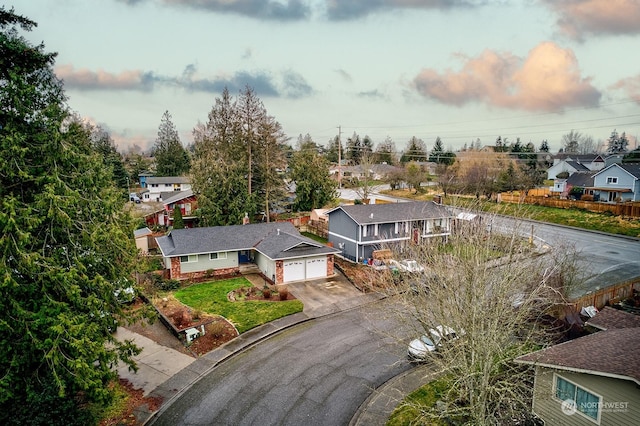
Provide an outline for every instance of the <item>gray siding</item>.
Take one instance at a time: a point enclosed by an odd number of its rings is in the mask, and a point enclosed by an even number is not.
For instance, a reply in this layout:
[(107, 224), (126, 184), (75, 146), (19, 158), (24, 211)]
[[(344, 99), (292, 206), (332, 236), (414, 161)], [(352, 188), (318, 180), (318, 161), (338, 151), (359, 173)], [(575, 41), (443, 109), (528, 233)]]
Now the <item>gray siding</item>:
[[(343, 210), (336, 210), (330, 213), (328, 242), (333, 243), (334, 248), (341, 250), (341, 254), (348, 258), (357, 259), (358, 258), (356, 241), (358, 240), (358, 226)], [(341, 248), (341, 243), (344, 246)]]
[(264, 275), (270, 279), (275, 280), (275, 262), (258, 252), (255, 252), (255, 257), (254, 261)]
[[(599, 425), (632, 426), (638, 425), (640, 417), (640, 392), (634, 382), (630, 381), (586, 374), (574, 373), (563, 371), (555, 371), (556, 374), (565, 379), (570, 381), (587, 390), (602, 397), (602, 405)], [(554, 370), (537, 367), (534, 395), (533, 412), (545, 421), (546, 425), (592, 426), (597, 423), (579, 413), (571, 415), (564, 414), (561, 409), (561, 402), (554, 397)], [(616, 407), (626, 407), (621, 409)]]
[(209, 260), (209, 254), (202, 254), (198, 255), (198, 261), (196, 262), (181, 263), (181, 268), (180, 266), (181, 273), (188, 273), (205, 271), (211, 269), (220, 269), (238, 267), (238, 253), (234, 251), (230, 252), (227, 252), (227, 259), (221, 259)]

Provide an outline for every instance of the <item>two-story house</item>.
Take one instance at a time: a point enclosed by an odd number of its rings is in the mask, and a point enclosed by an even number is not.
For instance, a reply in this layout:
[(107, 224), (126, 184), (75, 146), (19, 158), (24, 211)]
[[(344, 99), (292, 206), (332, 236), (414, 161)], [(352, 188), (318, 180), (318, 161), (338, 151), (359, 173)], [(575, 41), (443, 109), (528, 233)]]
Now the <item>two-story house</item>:
[(191, 190), (190, 178), (178, 176), (179, 177), (146, 177), (146, 191), (142, 191), (142, 201), (147, 202), (152, 201), (156, 202), (163, 201), (161, 193), (170, 192)]
[(371, 258), (375, 250), (394, 246), (401, 249), (404, 244), (413, 243), (419, 243), (427, 238), (442, 237), (446, 238), (451, 232), (452, 223), (455, 216), (448, 207), (432, 202), (408, 202), (402, 203), (364, 205), (350, 205), (340, 206), (331, 210), (326, 213), (329, 218), (328, 240), (334, 247), (339, 249), (343, 257), (355, 261)]
[(598, 196), (600, 201), (609, 202), (640, 201), (640, 164), (613, 164), (596, 173), (593, 177), (594, 180), (592, 190)]

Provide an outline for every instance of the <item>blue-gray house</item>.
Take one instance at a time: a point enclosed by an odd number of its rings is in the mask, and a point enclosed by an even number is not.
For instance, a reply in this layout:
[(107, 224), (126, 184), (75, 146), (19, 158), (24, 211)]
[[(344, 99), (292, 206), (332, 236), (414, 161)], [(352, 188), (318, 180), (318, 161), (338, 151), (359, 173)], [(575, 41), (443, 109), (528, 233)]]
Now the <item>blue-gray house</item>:
[(594, 175), (593, 189), (594, 193), (599, 196), (599, 201), (610, 202), (640, 201), (640, 164), (612, 164)]
[(408, 202), (398, 203), (366, 205), (343, 205), (328, 211), (329, 223), (328, 240), (336, 248), (340, 250), (342, 256), (353, 261), (359, 261), (372, 257), (373, 251), (394, 246), (399, 248), (408, 243), (418, 243), (426, 239), (436, 237), (445, 237), (450, 235), (454, 214), (448, 207), (432, 202)]

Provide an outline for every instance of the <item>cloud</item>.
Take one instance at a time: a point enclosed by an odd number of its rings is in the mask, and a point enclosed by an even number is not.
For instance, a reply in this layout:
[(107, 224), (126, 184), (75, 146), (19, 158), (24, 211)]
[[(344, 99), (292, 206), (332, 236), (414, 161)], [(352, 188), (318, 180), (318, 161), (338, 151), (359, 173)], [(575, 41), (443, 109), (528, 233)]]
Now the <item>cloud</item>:
[(81, 90), (124, 91), (138, 91), (149, 92), (158, 87), (166, 86), (183, 89), (190, 92), (221, 93), (226, 86), (230, 92), (238, 92), (248, 85), (253, 88), (259, 96), (270, 97), (281, 97), (294, 99), (304, 97), (312, 94), (313, 90), (303, 76), (291, 70), (280, 72), (274, 76), (264, 71), (238, 71), (228, 76), (223, 75), (214, 78), (200, 77), (196, 65), (188, 64), (180, 76), (163, 76), (139, 70), (129, 70), (116, 74), (101, 70), (93, 71), (86, 69), (75, 70), (72, 65), (64, 65), (56, 68), (56, 75), (63, 80), (66, 88)]
[(282, 92), (286, 97), (295, 99), (300, 98), (311, 95), (313, 91), (312, 87), (307, 83), (303, 76), (298, 73), (288, 70), (290, 71), (285, 71), (282, 75), (282, 84), (283, 88)]
[(351, 83), (353, 81), (352, 77), (348, 72), (343, 69), (337, 69), (335, 70), (334, 70), (341, 78), (347, 82)]
[(65, 87), (81, 90), (126, 90), (147, 92), (152, 90), (156, 79), (152, 73), (139, 70), (132, 70), (124, 71), (118, 74), (107, 72), (103, 70), (93, 71), (86, 69), (80, 69), (76, 70), (72, 65), (64, 65), (56, 67), (55, 71), (56, 75), (64, 81)]
[[(288, 0), (284, 1), (270, 0), (147, 0), (167, 5), (179, 7), (186, 7), (198, 10), (203, 10), (213, 12), (236, 14), (259, 19), (282, 21), (292, 21), (305, 19), (309, 17), (310, 13), (310, 9), (306, 2), (299, 0)], [(128, 5), (137, 5), (145, 0), (118, 0)]]
[(463, 7), (473, 7), (485, 3), (485, 0), (352, 0), (348, 1), (344, 0), (326, 0), (326, 8), (329, 19), (338, 21), (356, 19), (382, 10), (405, 9), (449, 9)]
[(425, 97), (434, 99), (446, 104), (460, 106), (472, 102), (482, 102), (493, 106), (534, 111), (556, 111), (571, 106), (593, 106), (598, 104), (601, 93), (591, 85), (591, 79), (581, 77), (577, 60), (572, 50), (562, 48), (551, 42), (543, 42), (530, 51), (526, 58), (519, 58), (509, 53), (502, 53), (486, 50), (475, 58), (460, 57), (466, 60), (460, 72), (447, 71), (441, 74), (432, 69), (425, 69), (416, 76), (413, 83), (417, 91)]
[(582, 40), (584, 36), (589, 35), (608, 34), (615, 35), (640, 33), (640, 27), (638, 23), (640, 19), (640, 2), (633, 0), (543, 0), (547, 5), (559, 15), (557, 24), (561, 32), (571, 38), (578, 40)]
[(357, 93), (357, 96), (363, 98), (378, 99), (382, 99), (386, 97), (378, 90), (376, 89), (373, 90), (367, 91)]
[(640, 105), (640, 73), (638, 76), (622, 79), (620, 80), (610, 87), (610, 89), (615, 90), (621, 90), (625, 92), (627, 96), (633, 100)]
[(272, 74), (262, 71), (251, 72), (247, 71), (239, 71), (229, 76), (220, 76), (212, 79), (199, 77), (195, 65), (190, 64), (185, 69), (181, 77), (174, 80), (172, 84), (193, 92), (221, 93), (225, 87), (232, 93), (241, 91), (247, 85), (253, 88), (257, 95), (264, 97), (280, 97), (296, 99), (312, 94), (313, 90), (302, 75), (290, 70), (279, 73), (274, 77)]

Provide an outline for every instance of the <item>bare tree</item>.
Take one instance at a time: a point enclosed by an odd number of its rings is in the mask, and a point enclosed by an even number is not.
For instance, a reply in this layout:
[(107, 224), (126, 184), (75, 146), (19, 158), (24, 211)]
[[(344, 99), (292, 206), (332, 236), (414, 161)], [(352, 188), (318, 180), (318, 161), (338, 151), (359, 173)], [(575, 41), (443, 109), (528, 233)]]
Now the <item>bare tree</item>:
[[(438, 419), (456, 424), (493, 425), (498, 424), (523, 424), (529, 416), (533, 385), (532, 370), (512, 362), (514, 358), (557, 339), (550, 321), (545, 321), (564, 300), (563, 296), (579, 278), (575, 264), (575, 250), (553, 249), (537, 244), (526, 224), (520, 223), (507, 227), (499, 227), (497, 222), (491, 226), (492, 217), (458, 224), (453, 234), (446, 240), (433, 240), (427, 244), (395, 247), (396, 255), (415, 259), (426, 267), (421, 273), (400, 273), (401, 279), (389, 280), (385, 291), (392, 295), (388, 313), (402, 320), (413, 333), (413, 337), (426, 336), (434, 343), (436, 350), (425, 354), (426, 361), (431, 363), (430, 371), (440, 371), (447, 386), (434, 407), (417, 407), (421, 417), (415, 423), (426, 423)], [(396, 337), (407, 343), (406, 327)]]

